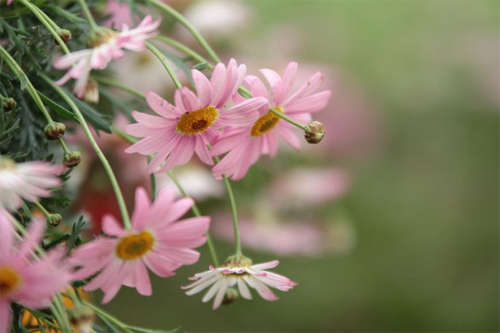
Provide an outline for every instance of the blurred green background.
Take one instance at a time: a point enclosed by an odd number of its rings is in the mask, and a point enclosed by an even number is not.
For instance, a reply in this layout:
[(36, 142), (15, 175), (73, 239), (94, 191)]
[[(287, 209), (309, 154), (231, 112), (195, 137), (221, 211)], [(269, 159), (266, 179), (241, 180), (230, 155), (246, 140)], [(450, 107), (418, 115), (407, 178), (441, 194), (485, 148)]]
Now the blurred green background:
[[(212, 312), (210, 305), (201, 303), (201, 295), (186, 297), (178, 287), (187, 283), (187, 277), (208, 267), (209, 261), (205, 248), (199, 264), (179, 269), (176, 277), (168, 279), (153, 278), (154, 295), (150, 298), (140, 296), (126, 287), (106, 308), (130, 324), (161, 328), (181, 327), (188, 332), (499, 332), (499, 326), (499, 57), (499, 1), (424, 1), (251, 0), (243, 2), (253, 13), (253, 21), (240, 33), (232, 38), (235, 45), (218, 45), (229, 53), (242, 51), (243, 62), (254, 56), (261, 64), (283, 52), (280, 45), (265, 42), (269, 35), (279, 30), (283, 32), (283, 42), (299, 42), (295, 52), (283, 55), (286, 59), (317, 64), (340, 72), (361, 91), (377, 124), (377, 148), (365, 159), (351, 159), (333, 154), (312, 163), (342, 166), (350, 170), (354, 178), (353, 188), (339, 204), (347, 212), (357, 233), (357, 242), (352, 252), (342, 255), (325, 255), (314, 258), (281, 258), (273, 254), (246, 252), (257, 262), (279, 258), (281, 263), (276, 271), (300, 283), (289, 293), (279, 293), (280, 301), (272, 303), (257, 298), (251, 302), (241, 300)], [(265, 166), (274, 164), (264, 161), (264, 167), (253, 168), (246, 180), (235, 185), (238, 202), (242, 207), (250, 185), (267, 181)], [(308, 163), (307, 150), (328, 156), (328, 147), (306, 147), (300, 157), (280, 157), (297, 164)], [(222, 256), (231, 254), (231, 246), (219, 241), (217, 245)], [(332, 203), (322, 214), (336, 209), (337, 203)], [(324, 112), (336, 112), (334, 95), (331, 108)]]

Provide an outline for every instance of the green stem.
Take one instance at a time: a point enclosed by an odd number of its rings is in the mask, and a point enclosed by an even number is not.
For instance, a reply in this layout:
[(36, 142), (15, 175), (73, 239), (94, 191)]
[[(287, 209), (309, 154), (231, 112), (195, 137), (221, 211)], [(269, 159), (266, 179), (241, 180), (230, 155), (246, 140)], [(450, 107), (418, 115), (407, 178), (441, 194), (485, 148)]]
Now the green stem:
[(168, 5), (158, 0), (145, 0), (143, 1), (148, 2), (156, 6), (168, 14), (172, 15), (174, 18), (187, 28), (187, 29), (195, 38), (206, 51), (213, 60), (217, 63), (221, 62), (220, 59), (203, 37), (190, 22), (177, 11)]
[[(151, 173), (150, 176), (151, 189), (151, 193), (152, 201), (154, 201), (156, 200), (157, 186), (156, 178), (154, 173)], [(152, 158), (151, 154), (149, 157), (148, 155), (148, 162), (151, 162)]]
[(95, 30), (99, 29), (99, 27), (95, 21), (85, 1), (86, 0), (79, 0), (79, 2), (84, 12), (86, 17), (90, 24), (92, 29)]
[(108, 320), (112, 323), (116, 325), (123, 330), (128, 333), (132, 333), (132, 331), (127, 327), (129, 326), (114, 317), (104, 311), (90, 303), (85, 301), (83, 301), (83, 305), (84, 304), (92, 309), (97, 314), (102, 317), (103, 317)]
[(198, 53), (193, 50), (185, 45), (173, 39), (164, 36), (158, 35), (156, 39), (169, 45), (173, 47), (179, 51), (191, 57), (195, 60), (201, 63), (207, 63), (207, 67), (211, 70), (214, 68), (213, 64), (212, 64), (206, 59)]
[(78, 108), (68, 95), (67, 96), (63, 90), (52, 82), (48, 77), (41, 73), (41, 77), (61, 96), (74, 112), (90, 143), (101, 162), (109, 178), (113, 189), (115, 193), (122, 217), (125, 229), (131, 229), (131, 224), (129, 216), (122, 193), (115, 175), (108, 161), (95, 140), (87, 124), (85, 119)]
[(54, 302), (55, 306), (59, 310), (62, 322), (58, 322), (62, 333), (70, 333), (72, 332), (71, 325), (69, 321), (68, 315), (65, 309), (61, 294), (56, 294), (54, 298)]
[(37, 7), (26, 0), (18, 0), (24, 5), (28, 8), (49, 31), (60, 46), (64, 53), (69, 54), (70, 52), (66, 45), (59, 35), (55, 29), (57, 25)]
[[(207, 245), (211, 254), (212, 259), (215, 266), (218, 267), (219, 263), (217, 255), (213, 241), (208, 232), (205, 234), (207, 238)], [(172, 171), (167, 171), (167, 173), (179, 190), (184, 197), (189, 197), (189, 195), (185, 190), (181, 184), (178, 179), (173, 173)], [(194, 203), (191, 209), (193, 213), (195, 216), (200, 217), (201, 213), (199, 209), (196, 204), (197, 203)]]
[(94, 80), (99, 83), (109, 86), (115, 87), (136, 96), (137, 97), (143, 99), (145, 99), (145, 94), (134, 89), (124, 85), (114, 80), (104, 78), (100, 77), (93, 77)]
[(171, 78), (177, 88), (180, 89), (182, 88), (182, 85), (175, 73), (168, 62), (167, 62), (165, 57), (163, 53), (157, 48), (152, 44), (146, 41), (146, 45), (147, 49), (151, 51), (160, 61), (161, 62)]
[(38, 202), (34, 202), (34, 205), (44, 214), (47, 219), (49, 218), (51, 214)]
[(224, 174), (222, 175), (224, 182), (225, 186), (227, 190), (227, 194), (231, 209), (233, 222), (236, 251), (235, 255), (236, 254), (238, 256), (242, 255), (241, 244), (239, 233), (239, 229), (237, 211), (236, 203), (235, 201), (233, 192), (228, 177)]
[(65, 153), (68, 154), (71, 152), (67, 146), (64, 140), (62, 139), (64, 138), (59, 138), (58, 140), (60, 143)]

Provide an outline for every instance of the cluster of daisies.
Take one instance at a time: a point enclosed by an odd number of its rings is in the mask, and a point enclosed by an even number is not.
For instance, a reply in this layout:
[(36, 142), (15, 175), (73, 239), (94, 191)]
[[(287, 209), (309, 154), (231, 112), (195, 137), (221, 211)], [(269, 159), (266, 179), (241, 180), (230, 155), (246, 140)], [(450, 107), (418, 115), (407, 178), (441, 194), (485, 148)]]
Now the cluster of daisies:
[[(134, 288), (142, 295), (152, 295), (152, 289), (148, 270), (161, 277), (171, 277), (181, 266), (195, 264), (201, 255), (195, 249), (206, 243), (211, 218), (204, 216), (181, 219), (194, 205), (193, 199), (186, 197), (176, 200), (173, 188), (164, 188), (152, 202), (143, 188), (137, 188), (135, 195), (135, 206), (129, 228), (109, 214), (102, 219), (103, 234), (69, 252), (57, 248), (47, 253), (39, 248), (43, 243), (45, 224), (34, 217), (26, 232), (13, 213), (20, 209), (24, 201), (35, 203), (42, 197), (49, 197), (52, 190), (63, 185), (59, 175), (64, 171), (63, 167), (44, 162), (17, 163), (7, 157), (0, 158), (0, 332), (4, 332), (10, 320), (10, 303), (15, 302), (35, 309), (47, 307), (53, 296), (75, 281), (85, 281), (84, 291), (101, 289), (104, 294), (103, 303), (110, 302), (123, 286)], [(185, 87), (176, 90), (173, 104), (151, 91), (146, 92), (146, 101), (155, 114), (132, 112), (136, 123), (127, 126), (126, 133), (140, 139), (125, 151), (150, 156), (147, 173), (161, 173), (188, 162), (195, 155), (204, 163), (212, 167), (213, 176), (219, 179), (224, 175), (235, 180), (241, 179), (262, 155), (276, 156), (280, 137), (295, 149), (300, 149), (300, 142), (293, 126), (288, 120), (303, 124), (311, 122), (311, 114), (325, 108), (330, 96), (330, 91), (318, 91), (323, 78), (319, 72), (294, 90), (297, 64), (290, 62), (282, 76), (270, 69), (259, 70), (263, 79), (246, 73), (246, 67), (231, 59), (227, 65), (219, 63), (208, 76), (195, 68), (191, 73), (195, 91)], [(266, 271), (279, 265), (277, 260), (255, 265), (247, 258), (241, 255), (231, 256), (221, 267), (213, 267), (189, 279), (195, 281), (183, 288), (189, 296), (208, 289), (202, 300), (206, 303), (214, 298), (213, 309), (219, 307), (223, 300), (236, 291), (244, 298), (251, 299), (250, 287), (269, 302), (277, 299), (271, 288), (287, 291), (297, 284), (286, 277)], [(124, 49), (139, 52), (145, 50), (145, 41), (155, 35), (160, 22), (148, 16), (135, 29), (125, 26), (119, 31), (101, 29), (92, 36), (90, 48), (62, 56), (54, 61), (54, 67), (68, 71), (56, 84), (62, 85), (71, 79), (76, 79), (75, 94), (82, 99), (89, 87), (89, 73), (95, 69), (104, 69), (112, 60), (124, 56)]]

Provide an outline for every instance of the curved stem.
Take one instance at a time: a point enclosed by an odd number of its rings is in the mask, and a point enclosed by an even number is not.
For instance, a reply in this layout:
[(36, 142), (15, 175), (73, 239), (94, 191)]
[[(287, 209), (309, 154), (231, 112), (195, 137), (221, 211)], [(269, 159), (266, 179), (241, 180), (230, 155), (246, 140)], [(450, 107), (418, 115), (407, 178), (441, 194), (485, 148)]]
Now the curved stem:
[(49, 218), (51, 214), (38, 202), (34, 202), (34, 205), (44, 214), (47, 219)]
[(131, 229), (131, 224), (129, 216), (122, 193), (115, 175), (108, 161), (100, 148), (96, 142), (83, 116), (78, 108), (72, 100), (64, 92), (61, 88), (53, 83), (48, 77), (41, 73), (41, 77), (61, 96), (74, 112), (90, 143), (101, 162), (109, 178), (117, 200), (125, 229)]
[(137, 97), (143, 99), (145, 99), (145, 94), (134, 89), (124, 85), (118, 82), (113, 80), (100, 77), (92, 77), (96, 82), (109, 86), (115, 87), (136, 96)]
[(90, 24), (93, 30), (97, 30), (99, 28), (92, 15), (85, 1), (86, 0), (79, 0), (79, 2), (84, 12), (86, 17)]
[(206, 59), (198, 53), (185, 45), (173, 39), (163, 36), (160, 35), (155, 38), (158, 40), (173, 47), (179, 51), (191, 57), (195, 60), (201, 63), (207, 63), (207, 67), (211, 70), (214, 68), (213, 64), (212, 64)]
[(217, 63), (221, 62), (220, 59), (203, 37), (191, 23), (183, 16), (177, 11), (168, 5), (158, 0), (145, 0), (143, 1), (148, 2), (156, 6), (165, 12), (171, 15), (178, 21), (187, 28), (187, 29), (195, 38), (206, 51), (213, 60)]
[(83, 300), (83, 304), (91, 308), (95, 313), (104, 318), (108, 320), (112, 323), (116, 325), (124, 331), (128, 333), (132, 333), (132, 332), (128, 327), (128, 325), (127, 325), (106, 312), (95, 306), (91, 303), (84, 301)]
[(164, 54), (157, 48), (152, 44), (146, 41), (146, 45), (147, 49), (151, 51), (160, 61), (161, 62), (171, 78), (175, 85), (178, 89), (182, 88), (182, 85), (177, 76), (173, 70), (170, 65), (166, 60)]

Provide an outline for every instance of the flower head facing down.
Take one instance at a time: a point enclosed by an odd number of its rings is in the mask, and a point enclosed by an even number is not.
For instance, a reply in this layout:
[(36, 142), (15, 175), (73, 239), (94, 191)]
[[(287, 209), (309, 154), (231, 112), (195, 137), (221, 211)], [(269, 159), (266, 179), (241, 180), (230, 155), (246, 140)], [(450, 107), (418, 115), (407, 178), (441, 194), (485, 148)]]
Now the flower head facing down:
[(20, 208), (23, 199), (33, 202), (37, 202), (40, 197), (49, 197), (51, 194), (49, 190), (61, 186), (62, 182), (58, 177), (64, 170), (63, 166), (50, 164), (50, 163), (39, 161), (16, 163), (9, 158), (0, 156), (0, 211), (14, 211)]
[(110, 237), (101, 236), (92, 241), (77, 248), (71, 260), (72, 265), (81, 267), (75, 273), (75, 279), (87, 278), (99, 272), (83, 289), (90, 291), (100, 288), (104, 293), (103, 303), (109, 302), (118, 292), (122, 285), (135, 288), (142, 295), (148, 296), (152, 294), (152, 290), (147, 268), (157, 275), (163, 277), (168, 277), (174, 275), (174, 271), (181, 266), (193, 264), (199, 260), (199, 253), (192, 249), (203, 245), (206, 241), (205, 234), (209, 227), (210, 217), (195, 217), (177, 221), (195, 204), (191, 198), (183, 198), (175, 201), (175, 193), (172, 188), (168, 188), (159, 193), (157, 198), (152, 204), (143, 187), (136, 190), (135, 208), (132, 218), (132, 226), (130, 230), (124, 229), (114, 217), (108, 215), (103, 218), (103, 232)]
[[(269, 109), (274, 108), (278, 113), (282, 113), (299, 123), (306, 124), (311, 121), (311, 113), (318, 112), (326, 106), (332, 93), (328, 91), (316, 92), (323, 80), (321, 73), (317, 72), (295, 91), (291, 90), (299, 67), (296, 62), (291, 62), (287, 67), (283, 77), (271, 69), (264, 69), (260, 71), (266, 79), (270, 87), (270, 91), (258, 77), (252, 76), (246, 76), (245, 81), (254, 97), (260, 97), (268, 99), (269, 103), (258, 109), (260, 117), (247, 127), (239, 128), (228, 128), (222, 132), (216, 140), (211, 150), (213, 157), (228, 153), (213, 169), (213, 173), (219, 177), (224, 173), (235, 180), (241, 179), (252, 165), (263, 155), (275, 156), (278, 149), (278, 138), (282, 137), (289, 145), (298, 150), (300, 149), (300, 142), (293, 130), (293, 125), (282, 119)], [(234, 95), (236, 102), (243, 98), (238, 95)]]
[(298, 284), (283, 276), (265, 270), (279, 266), (279, 261), (275, 260), (270, 262), (253, 265), (250, 259), (244, 257), (240, 257), (235, 259), (231, 259), (220, 267), (216, 268), (210, 265), (210, 270), (197, 274), (189, 280), (197, 280), (190, 285), (181, 287), (183, 289), (190, 289), (185, 293), (190, 296), (196, 294), (209, 287), (201, 302), (207, 302), (214, 298), (213, 309), (217, 309), (223, 301), (228, 289), (237, 286), (239, 292), (243, 298), (251, 300), (252, 296), (248, 287), (255, 289), (262, 298), (269, 301), (275, 301), (279, 298), (273, 293), (269, 287), (284, 291), (288, 291)]
[(124, 49), (139, 52), (145, 50), (145, 41), (150, 38), (156, 36), (156, 29), (160, 26), (161, 20), (153, 21), (152, 17), (148, 14), (136, 28), (130, 29), (125, 23), (122, 27), (122, 31), (115, 31), (105, 28), (100, 29), (93, 33), (88, 42), (89, 49), (80, 50), (60, 57), (55, 60), (53, 65), (57, 69), (70, 69), (56, 84), (61, 85), (73, 78), (78, 80), (73, 91), (78, 98), (83, 98), (85, 94), (90, 72), (93, 69), (101, 70), (105, 69), (111, 60), (120, 58), (124, 56)]
[(231, 107), (227, 107), (232, 95), (236, 93), (246, 73), (246, 67), (242, 65), (238, 66), (235, 60), (231, 59), (227, 67), (220, 63), (216, 66), (209, 81), (199, 70), (192, 70), (192, 74), (196, 87), (197, 95), (187, 88), (178, 89), (175, 93), (175, 106), (169, 103), (153, 92), (146, 92), (146, 98), (149, 106), (158, 116), (149, 115), (137, 112), (131, 113), (138, 123), (129, 125), (125, 130), (128, 134), (144, 138), (125, 150), (129, 153), (139, 153), (145, 155), (156, 154), (147, 168), (149, 173), (157, 173), (166, 171), (177, 165), (187, 164), (195, 152), (201, 161), (209, 165), (213, 164), (212, 157), (206, 145), (211, 145), (219, 133), (219, 129), (229, 126), (236, 127), (247, 126), (255, 121), (257, 117), (257, 109), (267, 103), (264, 98), (253, 98), (246, 100), (241, 100)]
[(67, 286), (71, 279), (71, 275), (66, 266), (58, 264), (56, 256), (50, 255), (36, 259), (32, 258), (32, 253), (43, 237), (45, 223), (40, 220), (33, 219), (26, 235), (22, 241), (17, 243), (14, 239), (15, 232), (9, 219), (14, 217), (0, 211), (0, 235), (1, 239), (0, 246), (0, 332), (7, 332), (11, 320), (10, 303), (14, 302), (37, 309), (48, 307), (54, 294)]

